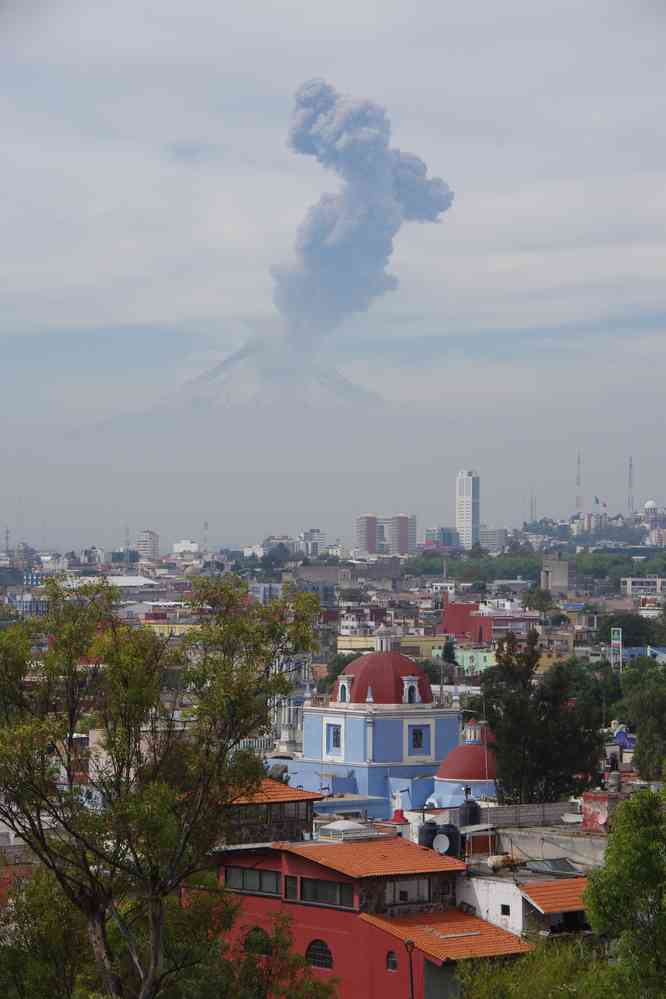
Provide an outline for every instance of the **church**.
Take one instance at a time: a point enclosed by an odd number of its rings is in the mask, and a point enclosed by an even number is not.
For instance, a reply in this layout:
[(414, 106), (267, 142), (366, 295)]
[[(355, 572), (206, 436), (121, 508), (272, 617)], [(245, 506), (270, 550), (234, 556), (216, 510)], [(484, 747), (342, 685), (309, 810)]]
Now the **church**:
[(317, 811), (334, 811), (380, 819), (389, 818), (398, 802), (402, 808), (421, 808), (434, 790), (434, 777), (447, 754), (458, 744), (460, 714), (458, 710), (434, 704), (429, 680), (424, 670), (410, 658), (392, 649), (390, 636), (377, 637), (377, 650), (361, 656), (346, 667), (339, 676), (328, 700), (314, 698), (303, 706), (303, 752), (288, 763), (290, 785), (334, 796), (317, 807)]

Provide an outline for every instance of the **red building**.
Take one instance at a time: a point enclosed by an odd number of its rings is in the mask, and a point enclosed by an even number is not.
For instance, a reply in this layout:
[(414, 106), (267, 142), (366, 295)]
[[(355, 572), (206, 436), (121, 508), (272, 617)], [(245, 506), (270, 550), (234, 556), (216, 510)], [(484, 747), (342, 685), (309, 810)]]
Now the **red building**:
[[(466, 865), (455, 857), (445, 856), (398, 837), (374, 835), (359, 829), (354, 839), (288, 843), (225, 851), (222, 855), (220, 879), (230, 889), (243, 897), (241, 911), (235, 925), (233, 943), (241, 945), (251, 931), (269, 931), (277, 914), (289, 915), (296, 950), (304, 954), (319, 976), (337, 978), (339, 999), (403, 999), (436, 996), (440, 999), (455, 994), (455, 962), (464, 958), (521, 954), (530, 949), (520, 938), (456, 908), (456, 879), (466, 871)], [(342, 834), (350, 827), (345, 822)]]

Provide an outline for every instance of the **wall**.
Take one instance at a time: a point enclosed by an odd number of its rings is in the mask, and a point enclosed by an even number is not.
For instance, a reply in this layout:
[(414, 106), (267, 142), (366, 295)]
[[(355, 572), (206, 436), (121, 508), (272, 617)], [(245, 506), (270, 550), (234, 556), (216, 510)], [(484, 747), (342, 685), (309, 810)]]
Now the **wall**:
[[(474, 914), (510, 932), (519, 935), (523, 932), (523, 901), (520, 889), (513, 881), (499, 878), (473, 877), (458, 878), (456, 898), (458, 903), (463, 902), (474, 907)], [(501, 913), (501, 904), (510, 905), (510, 915), (504, 917)]]
[(403, 723), (401, 719), (385, 719), (377, 716), (374, 727), (374, 745), (373, 758), (375, 762), (396, 762), (402, 760), (403, 731)]

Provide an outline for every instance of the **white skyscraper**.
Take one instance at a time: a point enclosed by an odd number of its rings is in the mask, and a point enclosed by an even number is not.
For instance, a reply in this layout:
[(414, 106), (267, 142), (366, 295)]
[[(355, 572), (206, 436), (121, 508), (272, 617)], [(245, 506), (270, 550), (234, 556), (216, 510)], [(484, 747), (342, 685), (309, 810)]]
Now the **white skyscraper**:
[(136, 545), (142, 559), (153, 561), (157, 561), (159, 557), (159, 537), (158, 533), (150, 529), (146, 529), (139, 533)]
[(480, 479), (478, 473), (472, 470), (462, 470), (457, 474), (456, 483), (456, 529), (458, 533), (461, 545), (468, 550), (480, 542)]

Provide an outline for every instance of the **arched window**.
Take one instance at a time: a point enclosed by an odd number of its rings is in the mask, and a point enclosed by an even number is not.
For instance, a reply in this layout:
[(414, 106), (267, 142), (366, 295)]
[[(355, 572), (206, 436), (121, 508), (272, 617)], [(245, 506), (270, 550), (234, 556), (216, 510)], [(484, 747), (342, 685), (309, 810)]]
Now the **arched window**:
[(398, 963), (396, 955), (394, 951), (391, 950), (387, 952), (386, 961), (386, 966), (387, 970), (392, 971), (398, 971)]
[(255, 926), (247, 933), (244, 943), (244, 949), (248, 954), (270, 956), (272, 953), (272, 944), (269, 936), (262, 927)]
[(333, 967), (333, 961), (331, 952), (326, 943), (322, 940), (316, 939), (311, 942), (306, 951), (306, 959), (311, 966), (329, 969)]
[(339, 702), (347, 702), (347, 686), (344, 682), (340, 684), (339, 693)]
[(416, 702), (416, 689), (414, 685), (410, 685), (408, 688), (408, 703), (413, 704)]

